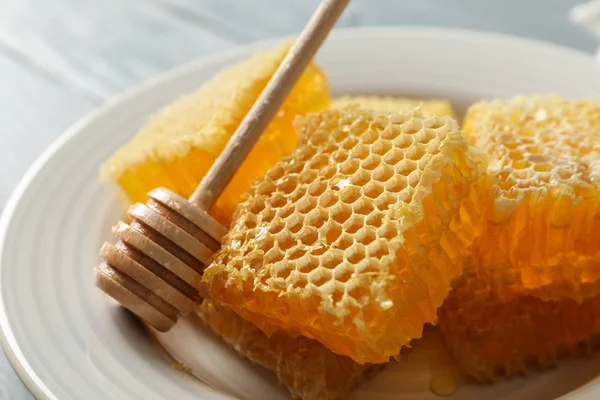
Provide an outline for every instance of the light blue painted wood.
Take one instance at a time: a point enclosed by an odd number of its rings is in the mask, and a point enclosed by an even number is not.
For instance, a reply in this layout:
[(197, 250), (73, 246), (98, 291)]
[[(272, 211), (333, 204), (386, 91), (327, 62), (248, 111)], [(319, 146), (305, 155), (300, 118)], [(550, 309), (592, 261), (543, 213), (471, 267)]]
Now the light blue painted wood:
[(88, 99), (80, 93), (49, 77), (14, 54), (10, 58), (0, 48), (0, 119), (2, 123), (0, 130), (0, 210), (4, 204), (10, 192), (20, 178), (35, 159), (55, 138), (85, 113), (90, 111), (99, 101), (95, 102)]
[[(436, 0), (353, 0), (342, 17), (340, 26), (388, 25), (394, 26), (427, 25), (485, 30), (540, 39), (592, 52), (596, 45), (595, 39), (579, 28), (570, 24), (567, 18), (568, 12), (572, 7), (583, 2), (582, 0), (505, 0), (501, 1), (483, 0), (454, 0), (450, 1)], [(285, 35), (299, 31), (318, 3), (318, 0), (296, 0), (292, 1), (270, 0), (160, 0), (168, 10), (178, 8), (201, 20), (208, 19), (218, 22), (221, 26), (228, 27), (242, 40), (249, 41), (276, 35)]]
[(47, 0), (5, 0), (0, 3), (0, 43), (36, 63), (65, 83), (79, 88), (98, 98), (107, 98), (141, 81), (169, 68), (231, 46), (232, 42), (197, 25), (166, 12), (159, 6), (144, 0)]

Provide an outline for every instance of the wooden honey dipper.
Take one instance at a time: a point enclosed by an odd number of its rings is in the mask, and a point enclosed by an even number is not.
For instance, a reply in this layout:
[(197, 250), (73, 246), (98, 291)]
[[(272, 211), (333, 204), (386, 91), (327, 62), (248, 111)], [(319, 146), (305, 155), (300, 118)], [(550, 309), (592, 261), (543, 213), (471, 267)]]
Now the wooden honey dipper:
[(134, 220), (130, 225), (120, 221), (112, 230), (118, 242), (114, 245), (105, 242), (100, 251), (103, 262), (95, 268), (95, 283), (101, 289), (150, 325), (160, 331), (167, 331), (175, 324), (179, 316), (189, 313), (202, 298), (202, 274), (211, 257), (220, 247), (222, 238), (228, 231), (207, 213), (228, 184), (311, 60), (350, 0), (323, 0), (314, 14), (224, 149), (194, 192), (188, 200), (164, 188), (158, 188), (149, 192), (149, 201), (145, 204), (138, 203), (129, 208), (128, 215)]

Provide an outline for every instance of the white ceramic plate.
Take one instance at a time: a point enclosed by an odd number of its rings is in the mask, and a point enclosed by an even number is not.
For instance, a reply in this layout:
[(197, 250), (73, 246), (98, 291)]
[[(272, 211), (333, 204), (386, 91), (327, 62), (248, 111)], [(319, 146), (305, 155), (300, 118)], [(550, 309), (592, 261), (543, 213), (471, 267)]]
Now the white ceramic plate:
[[(92, 269), (98, 262), (97, 251), (102, 242), (109, 237), (110, 226), (122, 215), (116, 200), (96, 180), (97, 167), (120, 145), (128, 140), (155, 110), (196, 87), (226, 65), (248, 55), (269, 42), (232, 51), (182, 67), (132, 91), (78, 123), (51, 146), (24, 177), (5, 210), (0, 226), (0, 318), (2, 347), (25, 384), (40, 399), (80, 400), (131, 399), (284, 399), (288, 396), (268, 373), (243, 360), (202, 329), (194, 319), (186, 321), (160, 339), (171, 352), (186, 363), (206, 383), (173, 369), (136, 320), (92, 286)], [(572, 97), (597, 96), (600, 91), (600, 70), (591, 56), (546, 44), (503, 36), (456, 30), (387, 28), (340, 30), (328, 40), (317, 59), (330, 78), (335, 93), (368, 93), (450, 97), (459, 111), (473, 101), (484, 98), (553, 92)], [(575, 399), (600, 399), (600, 357), (564, 362), (558, 370), (487, 386), (464, 384), (454, 397), (458, 399), (545, 399), (567, 394)], [(430, 337), (400, 363), (392, 366), (355, 391), (356, 399), (421, 399), (436, 398), (427, 387), (440, 357), (435, 337)]]

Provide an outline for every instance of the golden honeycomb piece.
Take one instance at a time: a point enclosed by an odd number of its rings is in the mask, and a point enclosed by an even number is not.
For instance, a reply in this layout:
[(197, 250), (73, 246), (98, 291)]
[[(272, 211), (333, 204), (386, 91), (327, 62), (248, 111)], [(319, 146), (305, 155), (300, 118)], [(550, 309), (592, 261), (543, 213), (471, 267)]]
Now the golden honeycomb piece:
[(380, 363), (399, 353), (402, 346), (421, 336), (424, 323), (435, 322), (437, 309), (449, 293), (451, 280), (461, 271), (460, 259), (480, 232), (483, 209), (489, 203), (482, 165), (453, 120), (447, 117), (425, 117), (420, 112), (387, 113), (348, 108), (307, 115), (296, 122), (300, 140), (298, 149), (269, 170), (264, 179), (256, 181), (236, 211), (231, 228), (213, 262), (203, 273), (212, 297), (234, 308), (237, 313), (267, 332), (282, 328), (317, 340), (336, 353), (349, 356), (359, 363)]
[[(102, 181), (116, 183), (125, 206), (137, 202), (145, 203), (149, 190), (159, 187), (164, 187), (186, 198), (190, 195), (216, 159), (275, 71), (290, 47), (286, 44), (266, 52), (258, 53), (223, 70), (201, 86), (197, 91), (182, 98), (167, 106), (149, 120), (133, 139), (122, 147), (101, 167), (100, 176)], [(225, 226), (229, 226), (235, 208), (254, 178), (263, 176), (265, 172), (284, 156), (290, 154), (296, 147), (298, 139), (291, 124), (296, 115), (324, 109), (329, 106), (330, 88), (327, 79), (315, 64), (311, 62), (253, 149), (213, 208), (209, 213)]]
[(331, 108), (340, 109), (354, 105), (364, 109), (370, 109), (380, 111), (389, 111), (393, 112), (404, 111), (409, 111), (418, 108), (421, 113), (426, 116), (444, 116), (455, 117), (455, 114), (449, 101), (441, 99), (417, 99), (404, 97), (388, 96), (364, 95), (356, 96), (344, 96), (336, 97), (331, 100)]
[(488, 174), (495, 180), (493, 205), (487, 230), (477, 248), (479, 274), (487, 280), (497, 294), (505, 300), (524, 294), (530, 294), (543, 299), (573, 298), (579, 301), (600, 294), (600, 246), (596, 243), (600, 233), (600, 192), (599, 183), (600, 161), (600, 100), (568, 100), (555, 96), (522, 97), (507, 101), (482, 102), (470, 107), (464, 122), (464, 132), (476, 147), (489, 156)]
[(351, 389), (377, 372), (381, 365), (357, 364), (348, 357), (334, 354), (318, 342), (304, 337), (294, 337), (282, 332), (275, 333), (269, 337), (254, 325), (240, 317), (229, 308), (207, 299), (197, 308), (196, 313), (207, 326), (241, 355), (275, 373), (281, 384), (287, 388), (295, 399), (306, 400), (337, 400), (346, 399)]
[(536, 365), (542, 370), (556, 365), (560, 357), (567, 355), (581, 345), (589, 345), (595, 335), (600, 334), (600, 296), (589, 298), (580, 303), (572, 299), (566, 299), (558, 301), (546, 301), (530, 296), (523, 295), (508, 301), (504, 301), (494, 294), (488, 282), (469, 271), (455, 281), (454, 289), (439, 310), (439, 320), (438, 325), (457, 363), (465, 373), (481, 381), (494, 381), (499, 373), (508, 376), (525, 373), (529, 365)]

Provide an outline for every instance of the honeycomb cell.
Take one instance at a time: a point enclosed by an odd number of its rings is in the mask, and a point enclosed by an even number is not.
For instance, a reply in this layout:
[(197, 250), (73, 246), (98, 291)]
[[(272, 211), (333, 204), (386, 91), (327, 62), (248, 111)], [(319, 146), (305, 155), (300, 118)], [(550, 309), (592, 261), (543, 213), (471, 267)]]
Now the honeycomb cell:
[(365, 225), (364, 218), (364, 216), (359, 214), (354, 214), (356, 215), (352, 215), (350, 219), (345, 223), (344, 224), (344, 231), (350, 234), (353, 234), (357, 232), (361, 228)]
[(414, 160), (406, 159), (400, 159), (400, 161), (395, 164), (395, 169), (396, 173), (400, 175), (407, 176), (412, 172), (416, 171), (418, 165)]
[(353, 203), (362, 197), (361, 190), (358, 186), (350, 185), (343, 188), (340, 193), (340, 200), (345, 203), (347, 204), (351, 204)]
[(304, 218), (302, 214), (297, 213), (292, 215), (286, 221), (286, 229), (291, 232), (293, 233), (297, 233), (304, 225)]
[(370, 226), (376, 227), (380, 227), (382, 225), (384, 214), (384, 212), (377, 210), (375, 210), (369, 214), (366, 220), (366, 224)]
[[(464, 130), (467, 137), (489, 157), (488, 171), (495, 181), (493, 206), (486, 232), (476, 249), (479, 258), (476, 264), (482, 277), (486, 277), (496, 294), (508, 300), (526, 293), (544, 300), (572, 298), (578, 301), (600, 294), (600, 246), (596, 243), (600, 233), (600, 100), (567, 100), (557, 96), (517, 97), (509, 101), (482, 102), (470, 107), (465, 119)], [(534, 274), (526, 273), (527, 269), (538, 271)]]
[(260, 223), (267, 223), (273, 221), (277, 213), (276, 211), (269, 207), (265, 207), (262, 212), (258, 214), (259, 216)]
[(271, 235), (267, 235), (263, 234), (262, 235), (258, 234), (255, 239), (257, 243), (257, 248), (265, 253), (274, 247), (274, 239)]
[(282, 177), (285, 172), (285, 170), (282, 166), (278, 165), (275, 165), (272, 169), (268, 170), (267, 175), (268, 173), (268, 179), (273, 182), (273, 184)]
[(330, 221), (325, 223), (322, 231), (323, 235), (323, 240), (330, 245), (334, 243), (341, 235), (343, 231), (339, 223), (334, 222)]
[[(411, 135), (415, 134), (422, 131), (423, 127), (423, 124), (422, 119), (409, 119), (411, 120), (407, 121), (401, 125), (401, 131), (406, 134)], [(415, 138), (413, 137), (413, 142)], [(415, 147), (411, 147), (411, 149), (413, 148)]]
[(387, 210), (392, 206), (398, 202), (397, 196), (396, 196), (392, 193), (388, 191), (387, 191), (383, 193), (375, 200), (374, 204), (377, 208), (378, 210), (383, 211)]
[(371, 227), (366, 226), (362, 228), (356, 233), (355, 238), (356, 242), (365, 245), (367, 245), (372, 242), (376, 239), (376, 234), (375, 230)]
[(310, 196), (306, 196), (299, 199), (296, 204), (295, 208), (298, 213), (302, 214), (306, 214), (315, 209), (317, 202), (316, 198), (312, 196), (319, 196), (314, 193), (322, 193), (323, 188), (318, 187), (313, 191), (309, 186), (309, 192)]
[(372, 181), (368, 183), (363, 187), (363, 195), (371, 199), (376, 199), (384, 190), (384, 185), (379, 182), (373, 181)]
[[(307, 196), (292, 203), (296, 188), (263, 195), (256, 190), (262, 183), (256, 182), (236, 212), (239, 219), (234, 222), (220, 250), (203, 275), (213, 298), (234, 308), (236, 312), (269, 333), (282, 329), (314, 338), (336, 353), (347, 355), (359, 363), (385, 362), (413, 339), (421, 336), (423, 324), (437, 320), (436, 311), (449, 292), (451, 280), (462, 270), (459, 261), (480, 231), (489, 188), (483, 165), (451, 118), (427, 117), (417, 111), (401, 113), (378, 112), (350, 108), (342, 110), (332, 110), (299, 119), (296, 125), (300, 139), (298, 150), (274, 167), (279, 185), (286, 180), (291, 165), (307, 153), (314, 154), (303, 171), (321, 169), (311, 183), (303, 179), (289, 180), (306, 189)], [(253, 197), (264, 197), (264, 202), (272, 207), (285, 204), (296, 205), (295, 212), (279, 222), (277, 218), (248, 230), (240, 221), (255, 202)], [(279, 252), (269, 250), (261, 263), (241, 266), (235, 260), (243, 257), (246, 250), (256, 248), (257, 232), (275, 236), (274, 247), (287, 254), (283, 260), (271, 264), (270, 251), (279, 259)], [(395, 147), (407, 136), (430, 140), (426, 144), (437, 148), (437, 154), (426, 153), (424, 144), (411, 141), (407, 148)], [(336, 165), (331, 156), (341, 148), (349, 152), (349, 158)], [(301, 219), (298, 207), (300, 203), (311, 204), (311, 208)], [(282, 265), (286, 264), (287, 284), (279, 281)], [(438, 255), (437, 262), (431, 265), (428, 260), (430, 251)], [(401, 162), (403, 169), (414, 168), (403, 175), (395, 173)], [(322, 174), (325, 168), (336, 169), (335, 174)], [(400, 195), (408, 186), (412, 193)], [(274, 176), (267, 172), (266, 181)], [(305, 224), (298, 230), (299, 220)]]
[(275, 193), (270, 199), (269, 203), (272, 208), (280, 208), (287, 204), (287, 199), (285, 195), (286, 194), (279, 193)]
[(323, 181), (319, 180), (313, 180), (311, 184), (308, 187), (308, 194), (311, 196), (320, 196), (327, 188), (327, 183)]
[(426, 152), (425, 147), (421, 144), (414, 144), (416, 145), (410, 147), (405, 153), (405, 158), (406, 158), (417, 161), (421, 159), (424, 156)]
[(250, 206), (251, 213), (256, 215), (258, 214), (265, 208), (266, 204), (263, 198), (255, 198)]
[(313, 255), (309, 254), (306, 254), (306, 255), (297, 261), (297, 266), (296, 271), (300, 272), (301, 273), (308, 273), (312, 271), (314, 269), (318, 267), (319, 263), (318, 258)]
[(331, 280), (332, 276), (331, 267), (339, 264), (339, 257), (334, 256), (331, 253), (326, 255), (321, 258), (321, 268), (313, 269), (308, 275), (308, 281), (312, 284), (316, 286), (321, 286), (327, 282)]
[(361, 168), (366, 169), (364, 170), (372, 171), (377, 167), (381, 165), (381, 156), (380, 156), (376, 154), (370, 154), (361, 164)]
[[(297, 177), (293, 175), (287, 175), (286, 177), (279, 182), (277, 186), (277, 190), (285, 194), (291, 194), (298, 186)], [(293, 174), (297, 173), (297, 171), (293, 171), (289, 174)]]
[(301, 230), (298, 235), (298, 237), (301, 243), (307, 246), (311, 246), (311, 245), (315, 244), (318, 239), (318, 232), (316, 228), (311, 226), (307, 226), (305, 225)]
[(321, 206), (312, 210), (308, 213), (305, 221), (307, 226), (316, 228), (320, 228), (328, 218), (328, 211)]
[(320, 265), (324, 268), (320, 268), (321, 271), (328, 276), (331, 277), (332, 271), (338, 265), (339, 265), (343, 257), (343, 252), (340, 250), (333, 250), (328, 252), (322, 257), (320, 259)]
[(334, 268), (334, 277), (337, 282), (345, 283), (346, 282), (350, 279), (352, 275), (354, 270), (353, 266), (346, 264), (341, 264)]
[[(400, 149), (408, 149), (414, 142), (414, 138), (410, 136), (406, 135), (402, 135), (404, 136), (399, 136), (395, 138), (393, 144), (395, 148)], [(404, 158), (404, 152), (401, 153), (403, 154), (402, 158)]]
[(305, 187), (299, 187), (295, 189), (293, 193), (290, 197), (292, 204), (296, 203), (306, 196), (307, 188)]
[(293, 247), (296, 243), (296, 241), (293, 236), (289, 231), (283, 231), (278, 234), (278, 235), (276, 239), (275, 244), (285, 253), (286, 250), (288, 250)]
[(339, 202), (330, 209), (330, 219), (340, 224), (342, 224), (350, 218), (352, 214), (352, 207), (347, 204)]
[(359, 160), (355, 158), (351, 158), (340, 165), (339, 168), (340, 173), (341, 173), (345, 175), (351, 175), (355, 173), (360, 167), (360, 162)]
[[(278, 233), (285, 227), (285, 223), (281, 217), (275, 217), (269, 225), (267, 229), (269, 233), (274, 235)], [(262, 230), (261, 233), (263, 233)]]
[(337, 249), (344, 250), (348, 248), (353, 245), (354, 241), (352, 237), (348, 232), (347, 230), (343, 232), (342, 233), (342, 234), (333, 247)]
[(292, 274), (290, 274), (290, 278), (286, 279), (286, 284), (298, 289), (306, 288), (306, 285), (309, 283), (305, 274), (301, 274), (296, 271), (292, 271)]
[(371, 151), (375, 154), (382, 156), (388, 152), (392, 147), (392, 143), (388, 140), (382, 139), (374, 143), (371, 149)]
[[(273, 247), (265, 253), (265, 261), (269, 263), (270, 264), (274, 264), (278, 262), (283, 260), (285, 253), (278, 248), (274, 247)], [(274, 240), (271, 238), (269, 238), (272, 242), (274, 245)]]
[(426, 128), (428, 129), (423, 129), (418, 132), (417, 133), (414, 138), (414, 142), (422, 144), (426, 144), (434, 138), (435, 138), (435, 132), (431, 129)]
[(381, 132), (381, 141), (387, 142), (388, 140), (392, 140), (398, 137), (401, 133), (401, 127), (397, 125), (387, 125), (386, 127), (385, 123), (381, 126), (384, 128)]
[(410, 184), (414, 188), (419, 181), (420, 175), (419, 171), (414, 171), (409, 174), (408, 178), (401, 175), (395, 175), (385, 183), (385, 189), (387, 192), (396, 193), (400, 192), (404, 189)]
[(355, 214), (362, 215), (367, 215), (371, 213), (374, 209), (374, 206), (372, 202), (362, 197), (355, 201), (352, 206), (354, 215)]
[(389, 165), (385, 164), (381, 164), (373, 171), (372, 175), (372, 179), (373, 179), (380, 182), (385, 182), (393, 176), (395, 172), (393, 167)]
[(378, 237), (381, 237), (390, 240), (397, 236), (399, 234), (395, 225), (391, 223), (386, 223), (378, 229), (377, 234)]
[(369, 257), (375, 258), (377, 259), (389, 254), (389, 250), (387, 245), (387, 241), (384, 239), (378, 239), (378, 240), (369, 244), (367, 248), (367, 252)]
[(328, 168), (329, 164), (329, 157), (323, 156), (316, 156), (316, 158), (315, 158), (307, 164), (307, 167), (312, 169), (319, 170), (319, 175), (324, 176), (328, 175), (328, 170), (329, 172), (330, 168)]
[(415, 192), (415, 188), (408, 186), (400, 191), (399, 193), (398, 191), (398, 200), (399, 200), (406, 203), (410, 203)]
[(379, 135), (374, 130), (368, 129), (360, 136), (360, 142), (369, 145), (373, 144), (379, 139)]
[(287, 252), (286, 257), (287, 255), (287, 260), (292, 261), (296, 260), (300, 258), (306, 254), (306, 250), (300, 247), (296, 247), (292, 250)]
[(269, 195), (275, 191), (276, 189), (274, 182), (270, 181), (263, 181), (256, 189), (257, 193), (261, 194), (262, 195)]
[[(304, 169), (299, 175), (299, 182), (304, 184), (314, 182), (318, 176), (318, 172), (313, 170), (307, 169), (309, 170)], [(261, 192), (257, 190), (257, 193), (262, 194), (267, 194), (265, 193), (261, 193)]]
[(293, 213), (294, 209), (294, 205), (292, 204), (285, 204), (284, 206), (280, 208), (277, 212), (277, 216), (283, 219), (287, 218), (287, 217)]
[(254, 214), (249, 214), (243, 217), (244, 225), (245, 225), (247, 229), (254, 228), (256, 225), (256, 215)]
[(371, 173), (368, 171), (363, 170), (359, 170), (350, 177), (350, 183), (362, 187), (368, 183), (371, 179)]
[(356, 264), (365, 258), (366, 254), (366, 249), (363, 243), (358, 243), (353, 246), (349, 248), (344, 252), (346, 261), (352, 265)]
[(352, 146), (351, 157), (359, 159), (363, 159), (367, 157), (370, 153), (369, 146), (364, 144), (357, 144), (357, 145)]
[(349, 155), (348, 151), (341, 149), (343, 150), (339, 150), (333, 153), (332, 157), (333, 161), (339, 164), (348, 159)]
[(361, 144), (359, 146), (359, 139), (354, 136), (351, 137), (346, 137), (341, 139), (340, 148), (351, 151), (351, 156), (360, 156), (361, 152), (367, 152), (368, 146)]

